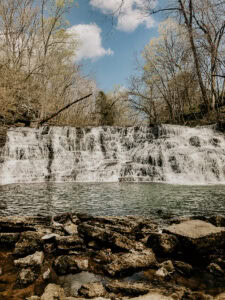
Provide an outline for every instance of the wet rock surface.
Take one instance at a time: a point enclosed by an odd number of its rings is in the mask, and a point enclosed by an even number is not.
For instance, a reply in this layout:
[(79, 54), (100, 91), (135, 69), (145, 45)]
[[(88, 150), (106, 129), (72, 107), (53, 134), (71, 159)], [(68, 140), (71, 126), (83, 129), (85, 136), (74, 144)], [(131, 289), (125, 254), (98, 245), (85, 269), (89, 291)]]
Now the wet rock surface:
[(210, 220), (180, 220), (162, 229), (152, 219), (131, 216), (123, 217), (93, 217), (89, 215), (69, 213), (50, 218), (28, 217), (0, 217), (0, 299), (6, 300), (35, 299), (42, 300), (61, 299), (65, 300), (80, 299), (149, 299), (153, 300), (168, 299), (224, 299), (225, 291), (225, 235), (224, 218), (217, 218)]

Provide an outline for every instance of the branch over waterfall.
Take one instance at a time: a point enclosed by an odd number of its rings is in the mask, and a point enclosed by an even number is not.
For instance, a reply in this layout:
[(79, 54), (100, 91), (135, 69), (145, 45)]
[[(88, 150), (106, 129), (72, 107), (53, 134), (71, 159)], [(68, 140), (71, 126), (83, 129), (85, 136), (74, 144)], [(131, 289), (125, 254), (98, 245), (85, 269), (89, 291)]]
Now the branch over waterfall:
[(59, 110), (55, 113), (53, 114), (49, 117), (42, 120), (38, 123), (38, 125), (42, 125), (53, 118), (57, 116), (58, 114), (67, 109), (71, 106), (85, 99), (90, 97), (92, 94), (93, 93), (89, 94), (81, 98), (76, 100), (71, 103), (68, 104)]

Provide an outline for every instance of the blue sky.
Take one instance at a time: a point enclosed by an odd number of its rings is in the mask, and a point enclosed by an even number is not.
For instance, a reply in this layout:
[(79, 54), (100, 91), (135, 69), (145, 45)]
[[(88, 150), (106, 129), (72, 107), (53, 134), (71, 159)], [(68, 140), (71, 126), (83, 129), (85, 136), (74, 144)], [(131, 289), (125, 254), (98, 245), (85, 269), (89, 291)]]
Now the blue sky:
[(151, 17), (144, 18), (137, 14), (138, 3), (143, 0), (126, 0), (128, 5), (121, 14), (117, 16), (112, 20), (110, 14), (118, 4), (120, 0), (78, 0), (78, 7), (73, 7), (67, 17), (70, 23), (70, 29), (72, 33), (77, 33), (81, 40), (81, 47), (77, 54), (77, 61), (82, 64), (86, 74), (89, 74), (95, 78), (99, 88), (105, 91), (112, 90), (115, 85), (127, 86), (127, 80), (135, 71), (135, 56), (139, 56), (144, 47), (152, 38), (158, 34), (157, 29), (157, 21)]

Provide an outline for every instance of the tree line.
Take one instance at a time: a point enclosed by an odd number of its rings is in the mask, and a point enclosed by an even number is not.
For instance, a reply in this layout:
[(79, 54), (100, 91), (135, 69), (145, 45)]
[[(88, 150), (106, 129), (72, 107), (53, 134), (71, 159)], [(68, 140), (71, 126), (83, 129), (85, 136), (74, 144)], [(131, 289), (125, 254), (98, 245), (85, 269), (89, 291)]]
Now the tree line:
[[(73, 4), (73, 0), (0, 0), (0, 122), (5, 123), (26, 122), (49, 119), (50, 115), (55, 115), (53, 123), (59, 125), (83, 126), (88, 125), (105, 125), (128, 126), (139, 124), (173, 123), (178, 124), (188, 124), (194, 120), (208, 122), (223, 120), (225, 96), (225, 41), (224, 37), (225, 25), (224, 17), (225, 13), (225, 0), (169, 0), (161, 7), (152, 8), (154, 0), (142, 0), (143, 6), (143, 17), (147, 14), (159, 14), (162, 20), (159, 25), (159, 36), (150, 40), (142, 51), (141, 62), (138, 66), (139, 72), (130, 78), (128, 88), (115, 87), (113, 91), (106, 93), (99, 91), (94, 79), (82, 75), (82, 66), (76, 63), (74, 58), (80, 42), (78, 37), (71, 36), (68, 29), (69, 25), (65, 17)], [(92, 93), (92, 96), (76, 103), (76, 99), (82, 98)], [(120, 9), (126, 0), (121, 0)], [(70, 108), (62, 111), (62, 107)]]

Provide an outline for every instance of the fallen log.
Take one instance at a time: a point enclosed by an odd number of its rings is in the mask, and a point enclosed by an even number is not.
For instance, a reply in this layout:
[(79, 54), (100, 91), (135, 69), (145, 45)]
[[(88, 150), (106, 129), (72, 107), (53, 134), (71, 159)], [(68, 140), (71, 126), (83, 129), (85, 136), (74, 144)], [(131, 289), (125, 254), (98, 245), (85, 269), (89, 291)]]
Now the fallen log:
[(42, 125), (48, 121), (55, 117), (60, 113), (71, 106), (85, 99), (90, 97), (92, 94), (92, 93), (90, 94), (85, 96), (70, 103), (65, 106), (50, 116), (42, 120), (38, 123), (39, 126)]

